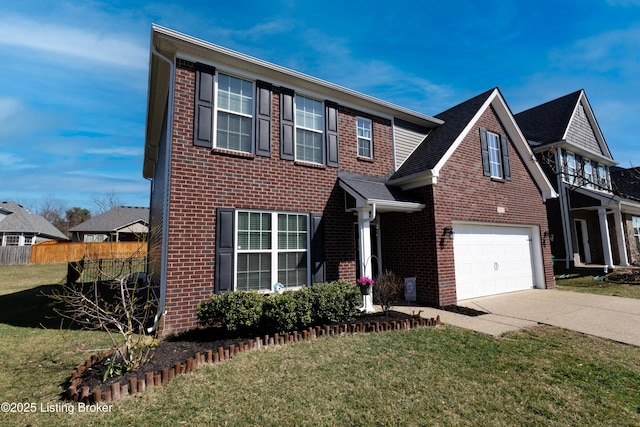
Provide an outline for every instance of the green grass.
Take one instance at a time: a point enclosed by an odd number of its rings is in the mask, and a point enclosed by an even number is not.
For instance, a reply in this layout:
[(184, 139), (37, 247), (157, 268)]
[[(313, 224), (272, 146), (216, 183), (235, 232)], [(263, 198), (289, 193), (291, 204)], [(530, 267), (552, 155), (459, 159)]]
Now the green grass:
[[(628, 426), (640, 424), (640, 348), (553, 327), (536, 327), (496, 338), (449, 326), (408, 331), (321, 338), (312, 342), (245, 353), (224, 364), (207, 366), (193, 373), (181, 376), (167, 386), (112, 403), (110, 414), (70, 413), (0, 414), (0, 425), (66, 426), (125, 425), (269, 425), (277, 426), (333, 425), (499, 425), (607, 425)], [(106, 344), (105, 335), (95, 332), (43, 329), (36, 326), (15, 325), (18, 311), (14, 311), (14, 317), (0, 322), (0, 402), (31, 402), (44, 405), (57, 403), (62, 384), (75, 364), (82, 362), (95, 350)], [(42, 281), (36, 281), (19, 292), (44, 286)], [(0, 297), (0, 317), (5, 309), (6, 294)], [(5, 284), (4, 268), (0, 266), (0, 283)]]
[(604, 295), (615, 296), (640, 299), (640, 284), (621, 284), (604, 281), (598, 281), (594, 280), (594, 276), (583, 273), (576, 274), (569, 274), (567, 278), (560, 278), (556, 277), (556, 282), (557, 288), (563, 290)]

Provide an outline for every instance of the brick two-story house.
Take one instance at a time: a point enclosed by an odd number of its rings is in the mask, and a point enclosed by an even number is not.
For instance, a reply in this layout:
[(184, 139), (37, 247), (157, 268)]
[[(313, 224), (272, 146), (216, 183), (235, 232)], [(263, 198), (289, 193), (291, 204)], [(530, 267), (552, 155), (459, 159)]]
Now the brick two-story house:
[(552, 248), (558, 271), (565, 271), (577, 265), (602, 264), (611, 269), (615, 266), (625, 266), (632, 262), (639, 263), (634, 225), (640, 228), (640, 202), (616, 189), (612, 183), (610, 170), (616, 163), (609, 149), (584, 90), (579, 90), (514, 115), (517, 121), (560, 197), (547, 204), (550, 231), (554, 238)]
[(164, 335), (196, 326), (195, 306), (212, 293), (239, 290), (271, 291), (277, 281), (289, 289), (337, 279), (355, 280), (359, 275), (374, 276), (384, 269), (414, 280), (416, 300), (436, 306), (455, 304), (459, 299), (529, 288), (554, 287), (549, 245), (545, 201), (556, 196), (498, 89), (490, 90), (433, 118), (348, 89), (154, 25), (152, 32), (147, 130), (143, 175), (152, 180), (149, 255), (149, 273), (160, 289), (160, 331)]

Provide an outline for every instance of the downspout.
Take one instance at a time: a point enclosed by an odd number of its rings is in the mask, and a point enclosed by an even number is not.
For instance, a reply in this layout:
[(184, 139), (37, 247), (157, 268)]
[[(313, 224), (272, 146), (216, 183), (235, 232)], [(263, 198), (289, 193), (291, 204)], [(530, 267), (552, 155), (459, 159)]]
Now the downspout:
[[(156, 331), (161, 317), (165, 314), (166, 296), (166, 267), (168, 252), (166, 241), (168, 241), (168, 219), (163, 214), (162, 235), (162, 242), (164, 242), (161, 249), (162, 253), (160, 289), (160, 295), (158, 303), (158, 310), (155, 316), (153, 325), (147, 329), (147, 334)], [(172, 84), (174, 71), (173, 65), (173, 61), (169, 59), (160, 53), (152, 43), (151, 50), (152, 54), (169, 64), (170, 70), (170, 84)], [(167, 149), (170, 153), (171, 146), (172, 132), (168, 132), (165, 137), (168, 139)], [(167, 109), (172, 103), (172, 90), (170, 87)], [(172, 119), (169, 119), (165, 125), (168, 129), (172, 129)], [(167, 212), (164, 213), (168, 216), (168, 203), (165, 204), (163, 199), (163, 210), (165, 205), (167, 206)], [(167, 159), (167, 165), (170, 165), (170, 155)], [(167, 198), (169, 192), (165, 191), (165, 198)], [(149, 181), (153, 183), (153, 178), (148, 178)], [(163, 269), (165, 274), (161, 274)], [(164, 176), (170, 176), (166, 174)], [(151, 199), (151, 191), (150, 196)]]

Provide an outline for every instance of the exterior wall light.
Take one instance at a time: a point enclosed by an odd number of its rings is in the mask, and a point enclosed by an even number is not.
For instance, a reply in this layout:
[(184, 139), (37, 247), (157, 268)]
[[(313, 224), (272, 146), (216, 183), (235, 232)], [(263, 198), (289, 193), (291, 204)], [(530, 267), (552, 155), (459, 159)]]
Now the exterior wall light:
[(445, 244), (445, 240), (448, 236), (449, 240), (454, 240), (454, 232), (452, 227), (448, 227), (444, 227), (443, 232), (440, 239), (440, 248), (444, 250)]
[(545, 246), (547, 242), (547, 240), (552, 243), (554, 240), (554, 235), (550, 233), (547, 231), (546, 230), (543, 234), (543, 243), (542, 241), (543, 246)]

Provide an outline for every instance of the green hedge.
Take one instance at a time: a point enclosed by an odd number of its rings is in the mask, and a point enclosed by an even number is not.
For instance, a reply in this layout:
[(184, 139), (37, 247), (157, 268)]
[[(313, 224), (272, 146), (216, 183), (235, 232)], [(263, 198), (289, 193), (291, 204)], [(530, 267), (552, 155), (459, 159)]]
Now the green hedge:
[(361, 303), (360, 293), (354, 285), (346, 281), (337, 281), (302, 288), (296, 291), (288, 291), (275, 296), (245, 291), (230, 292), (212, 296), (198, 305), (197, 313), (200, 324), (204, 326), (220, 325), (229, 332), (249, 333), (263, 330), (282, 332), (290, 331), (316, 325), (345, 322), (355, 316)]

